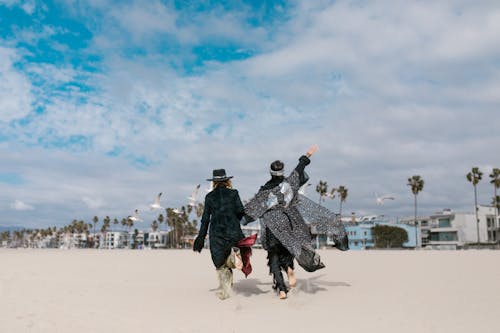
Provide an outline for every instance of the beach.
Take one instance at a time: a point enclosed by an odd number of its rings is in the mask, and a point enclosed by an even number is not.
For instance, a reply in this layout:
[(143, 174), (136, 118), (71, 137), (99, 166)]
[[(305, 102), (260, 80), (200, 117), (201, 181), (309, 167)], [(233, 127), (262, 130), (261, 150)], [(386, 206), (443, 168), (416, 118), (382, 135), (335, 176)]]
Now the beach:
[(454, 251), (356, 251), (318, 250), (326, 267), (311, 274), (296, 266), (297, 287), (289, 293), (287, 300), (279, 300), (272, 288), (272, 278), (268, 273), (265, 250), (255, 248), (252, 259), (253, 273), (247, 278), (239, 271), (234, 271), (233, 297), (223, 301), (216, 297), (217, 278), (207, 249), (200, 254), (186, 250), (71, 250), (0, 249), (0, 333), (32, 332), (257, 332), (445, 332), (499, 332), (498, 312), (500, 307), (500, 251), (484, 250)]

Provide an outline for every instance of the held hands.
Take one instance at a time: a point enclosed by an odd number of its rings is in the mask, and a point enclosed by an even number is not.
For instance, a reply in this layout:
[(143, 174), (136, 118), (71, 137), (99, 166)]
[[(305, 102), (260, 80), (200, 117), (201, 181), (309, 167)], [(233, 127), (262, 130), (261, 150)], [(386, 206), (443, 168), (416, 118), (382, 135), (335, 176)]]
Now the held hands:
[(318, 150), (318, 146), (316, 144), (312, 146), (311, 146), (307, 152), (306, 151), (306, 156), (309, 157), (310, 157)]

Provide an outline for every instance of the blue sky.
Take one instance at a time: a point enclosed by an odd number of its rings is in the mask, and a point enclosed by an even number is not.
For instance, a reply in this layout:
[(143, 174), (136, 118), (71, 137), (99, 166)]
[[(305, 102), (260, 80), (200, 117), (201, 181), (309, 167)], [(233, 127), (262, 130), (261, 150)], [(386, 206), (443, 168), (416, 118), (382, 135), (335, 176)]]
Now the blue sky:
[[(419, 198), (419, 212), (426, 215), (448, 207), (462, 212), (473, 210), (473, 190), (464, 175), (475, 165), (485, 172), (479, 187), (480, 203), (489, 203), (493, 193), (488, 177), (492, 167), (500, 167), (499, 143), (500, 103), (500, 5), (494, 1), (415, 1), (396, 3), (392, 1), (91, 1), (30, 1), (0, 0), (0, 152), (3, 156), (0, 168), (0, 225), (24, 225), (30, 227), (68, 224), (74, 218), (90, 221), (93, 215), (123, 218), (138, 208), (148, 222), (155, 217), (146, 207), (158, 192), (164, 192), (166, 206), (175, 207), (184, 204), (193, 187), (210, 176), (212, 169), (224, 167), (232, 175), (243, 199), (248, 199), (268, 177), (268, 163), (281, 158), (290, 171), (300, 155), (313, 143), (320, 147), (308, 169), (313, 185), (324, 179), (331, 186), (345, 185), (350, 191), (343, 212), (412, 216), (413, 203), (406, 179), (419, 173), (427, 183)], [(396, 200), (381, 207), (375, 204), (374, 193), (395, 195)], [(325, 205), (337, 211), (338, 200), (328, 200)], [(317, 199), (313, 188), (308, 195)]]

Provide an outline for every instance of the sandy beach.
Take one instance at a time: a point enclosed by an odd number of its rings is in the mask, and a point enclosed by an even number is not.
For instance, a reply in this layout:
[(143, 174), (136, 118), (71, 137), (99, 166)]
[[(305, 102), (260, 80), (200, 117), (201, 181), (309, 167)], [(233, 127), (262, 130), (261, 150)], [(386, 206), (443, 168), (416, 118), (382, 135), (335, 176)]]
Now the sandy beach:
[(300, 268), (296, 268), (297, 286), (286, 300), (280, 300), (272, 290), (265, 259), (266, 251), (255, 249), (253, 259), (254, 272), (246, 279), (240, 271), (235, 272), (234, 293), (230, 299), (222, 301), (215, 296), (216, 278), (208, 250), (198, 254), (188, 250), (137, 251), (125, 250), (48, 250), (0, 249), (0, 333), (30, 332), (256, 332), (305, 332), (313, 331), (338, 332), (499, 332), (498, 312), (500, 308), (500, 251), (352, 251), (320, 250), (327, 268), (310, 274)]

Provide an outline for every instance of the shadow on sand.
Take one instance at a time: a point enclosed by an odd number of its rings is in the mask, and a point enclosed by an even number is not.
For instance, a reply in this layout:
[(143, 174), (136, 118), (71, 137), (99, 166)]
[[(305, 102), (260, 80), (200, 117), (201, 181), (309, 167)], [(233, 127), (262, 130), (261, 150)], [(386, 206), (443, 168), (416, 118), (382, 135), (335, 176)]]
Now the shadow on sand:
[[(306, 279), (297, 279), (296, 291), (312, 294), (322, 291), (327, 291), (331, 287), (350, 287), (351, 285), (345, 282), (339, 282), (322, 280), (324, 274)], [(248, 297), (255, 295), (264, 294), (275, 291), (272, 290), (272, 283), (270, 282), (263, 283), (258, 279), (245, 279), (234, 283), (233, 287), (233, 291), (238, 294)]]
[(297, 290), (305, 293), (314, 294), (320, 291), (325, 291), (329, 289), (326, 287), (350, 287), (351, 285), (345, 282), (341, 282), (327, 281), (321, 279), (325, 275), (321, 275), (313, 277), (306, 279), (297, 279), (297, 287), (296, 285)]
[[(248, 279), (238, 281), (233, 284), (233, 291), (238, 294), (248, 297), (255, 295), (264, 294), (268, 293), (272, 290), (271, 283), (263, 283), (258, 279), (252, 278)], [(264, 286), (264, 290), (258, 286)]]

